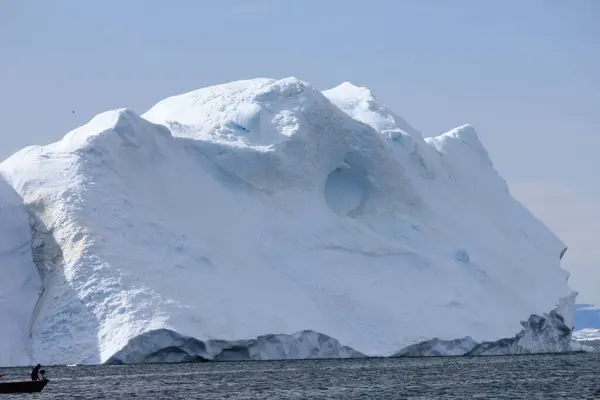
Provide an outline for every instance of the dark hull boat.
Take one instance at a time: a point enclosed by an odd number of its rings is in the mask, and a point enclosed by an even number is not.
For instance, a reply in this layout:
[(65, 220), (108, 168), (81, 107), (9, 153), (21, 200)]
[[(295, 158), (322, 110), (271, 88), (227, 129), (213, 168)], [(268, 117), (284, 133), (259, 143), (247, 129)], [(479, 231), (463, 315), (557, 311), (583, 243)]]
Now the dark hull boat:
[(50, 380), (44, 379), (46, 380), (32, 381), (22, 381), (4, 382), (0, 382), (0, 394), (32, 393), (41, 392)]

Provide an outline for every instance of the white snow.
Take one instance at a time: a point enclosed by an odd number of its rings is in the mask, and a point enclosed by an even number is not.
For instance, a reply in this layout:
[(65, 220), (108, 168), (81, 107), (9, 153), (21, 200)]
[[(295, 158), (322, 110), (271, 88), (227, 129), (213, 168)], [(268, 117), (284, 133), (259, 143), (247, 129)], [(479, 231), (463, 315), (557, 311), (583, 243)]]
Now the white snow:
[[(104, 112), (52, 145), (27, 147), (0, 164), (0, 171), (32, 214), (34, 259), (43, 273), (45, 290), (32, 325), (32, 358), (44, 364), (103, 363), (139, 334), (163, 328), (200, 340), (245, 340), (268, 334), (288, 334), (309, 330), (325, 334), (363, 354), (389, 356), (410, 344), (435, 337), (446, 340), (471, 336), (476, 342), (514, 336), (520, 329), (520, 320), (559, 307), (571, 327), (574, 294), (569, 288), (559, 258), (566, 246), (511, 196), (506, 184), (497, 174), (473, 127), (466, 125), (434, 138), (424, 137), (376, 100), (369, 90), (346, 83), (324, 93), (295, 78), (281, 80), (253, 79), (205, 88), (163, 100), (141, 117), (126, 109)], [(0, 296), (19, 289), (22, 282), (2, 282)], [(3, 342), (23, 343), (21, 334), (3, 334)], [(21, 303), (19, 315), (32, 315), (33, 305)], [(7, 321), (7, 307), (0, 306), (1, 321)], [(14, 346), (10, 361), (23, 352)], [(24, 219), (17, 229), (29, 230)]]

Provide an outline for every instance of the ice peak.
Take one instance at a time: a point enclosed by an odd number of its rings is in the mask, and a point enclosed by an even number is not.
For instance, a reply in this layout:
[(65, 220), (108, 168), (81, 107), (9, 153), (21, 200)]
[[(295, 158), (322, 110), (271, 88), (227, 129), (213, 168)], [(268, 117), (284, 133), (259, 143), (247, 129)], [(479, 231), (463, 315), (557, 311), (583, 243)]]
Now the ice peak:
[[(67, 133), (63, 139), (55, 144), (63, 151), (73, 151), (82, 148), (98, 145), (98, 141), (109, 140), (119, 140), (130, 145), (135, 145), (140, 140), (145, 140), (144, 136), (147, 132), (149, 125), (153, 125), (136, 114), (133, 110), (126, 108), (122, 108), (104, 112), (95, 116), (86, 124)], [(164, 134), (168, 134), (168, 130), (163, 127), (154, 127)]]
[(116, 127), (125, 125), (135, 120), (140, 118), (133, 110), (126, 108), (116, 109), (107, 111), (94, 116), (89, 122), (81, 127), (74, 130), (66, 135), (77, 136), (86, 133), (96, 133), (116, 128)]
[(329, 100), (353, 118), (371, 126), (385, 136), (395, 140), (402, 136), (409, 136), (413, 142), (412, 147), (423, 141), (421, 133), (411, 126), (403, 119), (388, 108), (380, 103), (369, 88), (357, 86), (347, 81), (331, 89), (322, 92)]
[(468, 124), (463, 125), (459, 126), (444, 134), (450, 136), (454, 137), (463, 142), (486, 153), (487, 155), (487, 152), (483, 146), (475, 129), (472, 125)]
[(265, 101), (268, 100), (271, 93), (283, 97), (291, 97), (302, 93), (306, 90), (315, 90), (310, 84), (295, 77), (289, 77), (273, 82), (256, 93), (256, 98), (260, 99), (266, 97)]
[(326, 91), (329, 95), (334, 96), (340, 99), (345, 98), (350, 101), (355, 101), (376, 102), (377, 100), (372, 91), (368, 88), (356, 85), (348, 81), (345, 81), (337, 86)]
[(173, 135), (210, 142), (217, 142), (228, 146), (241, 147), (265, 148), (287, 140), (295, 134), (305, 119), (302, 114), (327, 112), (328, 103), (322, 94), (309, 84), (294, 77), (279, 80), (263, 78), (237, 81), (201, 89), (165, 99), (146, 112), (142, 117), (152, 122), (169, 126)]
[(487, 151), (481, 142), (477, 133), (473, 126), (469, 124), (464, 124), (434, 138), (427, 138), (426, 140), (440, 151), (444, 153), (451, 152), (463, 151), (462, 149), (467, 148), (476, 154), (478, 158), (488, 165), (493, 168), (492, 162)]

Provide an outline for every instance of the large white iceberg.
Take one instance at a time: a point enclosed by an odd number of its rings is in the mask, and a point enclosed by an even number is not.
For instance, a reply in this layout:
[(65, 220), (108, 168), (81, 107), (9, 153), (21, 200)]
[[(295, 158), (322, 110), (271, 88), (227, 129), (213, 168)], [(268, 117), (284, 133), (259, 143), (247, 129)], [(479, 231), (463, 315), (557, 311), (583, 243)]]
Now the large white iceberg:
[[(389, 356), (414, 343), (435, 338), (449, 340), (468, 336), (479, 342), (514, 336), (522, 328), (519, 321), (557, 309), (571, 328), (575, 293), (568, 288), (568, 275), (559, 265), (566, 246), (510, 194), (507, 185), (495, 170), (473, 127), (466, 125), (437, 137), (426, 138), (376, 100), (369, 90), (345, 83), (324, 93), (293, 77), (284, 80), (254, 79), (213, 86), (163, 100), (140, 117), (128, 109), (104, 112), (52, 145), (27, 147), (0, 164), (0, 173), (8, 184), (2, 193), (1, 238), (11, 238), (1, 245), (0, 273), (11, 278), (0, 283), (0, 316), (3, 326), (1, 363), (35, 362), (59, 364), (188, 359), (195, 357), (250, 358), (341, 356)], [(274, 338), (269, 348), (256, 348), (264, 338)], [(12, 250), (29, 246), (31, 253)]]

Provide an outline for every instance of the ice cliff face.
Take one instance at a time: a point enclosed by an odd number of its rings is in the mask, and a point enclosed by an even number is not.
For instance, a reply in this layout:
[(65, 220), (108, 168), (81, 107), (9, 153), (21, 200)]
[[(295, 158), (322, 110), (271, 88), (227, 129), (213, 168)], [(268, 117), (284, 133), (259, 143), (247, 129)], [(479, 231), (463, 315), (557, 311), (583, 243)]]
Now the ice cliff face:
[[(49, 364), (205, 359), (391, 355), (411, 344), (436, 337), (443, 341), (469, 336), (479, 342), (514, 336), (524, 318), (558, 309), (570, 327), (574, 297), (559, 260), (567, 247), (512, 197), (490, 161), (473, 128), (466, 125), (434, 138), (426, 138), (376, 100), (370, 91), (346, 83), (323, 93), (295, 78), (281, 80), (257, 79), (210, 87), (163, 100), (141, 117), (126, 109), (104, 112), (52, 145), (28, 147), (0, 164), (0, 172), (6, 181), (2, 202), (19, 211), (8, 213), (20, 240), (2, 243), (2, 268), (22, 274), (0, 285), (0, 298), (12, 300), (0, 304), (1, 321), (20, 321), (4, 342), (12, 342), (1, 361), (17, 363), (25, 347), (33, 360)], [(11, 248), (32, 248), (11, 257)], [(25, 281), (30, 282), (27, 291), (20, 291)], [(2, 223), (3, 238), (10, 234)], [(23, 339), (28, 328), (32, 338)]]
[(41, 287), (41, 281), (32, 258), (31, 245), (31, 231), (29, 225), (29, 216), (26, 209), (21, 200), (10, 185), (9, 186), (0, 175), (0, 326), (0, 365), (23, 365), (29, 363), (32, 352), (31, 324), (36, 312), (36, 305)]

